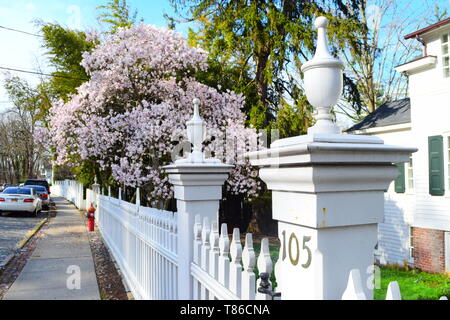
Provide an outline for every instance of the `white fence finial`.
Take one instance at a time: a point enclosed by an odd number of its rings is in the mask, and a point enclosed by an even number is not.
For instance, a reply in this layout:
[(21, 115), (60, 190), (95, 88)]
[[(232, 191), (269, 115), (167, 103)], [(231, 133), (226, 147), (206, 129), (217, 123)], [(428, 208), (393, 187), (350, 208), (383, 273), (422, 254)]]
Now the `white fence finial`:
[(197, 214), (195, 217), (194, 230), (194, 240), (199, 241), (201, 241), (202, 237), (202, 230), (201, 219), (200, 215)]
[(242, 267), (240, 263), (242, 258), (242, 246), (240, 240), (240, 235), (239, 228), (234, 228), (233, 233), (232, 241), (230, 247), (230, 253), (232, 261), (230, 267), (230, 290), (240, 298), (241, 296), (242, 271)]
[(199, 111), (200, 101), (197, 97), (193, 99), (194, 108), (193, 117), (186, 124), (187, 129), (186, 129), (189, 142), (193, 145), (192, 151), (187, 158), (183, 159), (176, 160), (175, 163), (220, 163), (220, 160), (212, 158), (206, 159), (203, 150), (202, 152), (203, 142), (206, 138), (206, 123), (201, 117)]
[(251, 272), (253, 272), (254, 267), (255, 267), (256, 260), (255, 251), (254, 253), (252, 234), (247, 232), (245, 240), (245, 245), (242, 256), (244, 271)]
[(230, 243), (228, 233), (227, 223), (223, 223), (221, 226), (221, 232), (219, 241), (220, 255), (223, 257), (227, 257), (228, 259), (228, 256), (230, 248)]
[(139, 206), (140, 206), (140, 190), (139, 186), (136, 190), (136, 205)]
[(342, 296), (342, 300), (367, 300), (363, 290), (362, 282), (360, 273), (359, 269), (352, 269), (350, 272), (347, 287), (345, 291)]
[(221, 232), (219, 242), (220, 253), (219, 260), (219, 281), (225, 288), (229, 288), (229, 280), (230, 262), (229, 258), (230, 244), (227, 225), (225, 222), (221, 226)]
[(210, 262), (209, 274), (215, 279), (218, 280), (219, 276), (219, 241), (218, 222), (214, 220), (211, 225), (210, 243), (211, 247), (209, 260)]
[(400, 289), (397, 281), (394, 281), (390, 282), (387, 289), (386, 300), (402, 300), (401, 295)]
[(211, 229), (210, 240), (211, 250), (215, 252), (219, 252), (219, 239), (218, 224), (215, 220), (211, 225)]
[(205, 217), (203, 220), (202, 235), (202, 239), (203, 245), (208, 246), (210, 245), (209, 240), (210, 234), (210, 230), (209, 221), (208, 217)]
[(269, 243), (268, 239), (267, 238), (263, 238), (261, 242), (261, 248), (259, 256), (257, 261), (258, 269), (260, 273), (265, 272), (271, 274), (273, 270), (273, 264), (270, 256)]
[(197, 98), (193, 99), (194, 109), (193, 117), (186, 123), (187, 129), (187, 134), (189, 141), (193, 144), (193, 149), (191, 153), (187, 159), (182, 159), (176, 161), (178, 162), (189, 162), (200, 163), (204, 162), (205, 158), (204, 154), (202, 151), (202, 144), (206, 137), (206, 122), (200, 117), (199, 110), (200, 100)]
[(253, 245), (252, 233), (247, 233), (245, 240), (245, 245), (242, 256), (244, 271), (242, 275), (242, 299), (249, 300), (254, 300), (256, 295), (256, 286), (254, 270), (256, 260)]
[[(261, 242), (260, 254), (257, 260), (258, 271), (261, 275), (261, 273), (267, 273), (271, 276), (273, 269), (273, 264), (270, 256), (269, 243), (268, 238), (263, 238)], [(256, 300), (272, 300), (272, 296), (258, 292), (256, 295)], [(261, 278), (259, 278), (256, 285), (258, 288), (261, 284)], [(268, 289), (272, 291), (272, 285), (269, 279), (269, 285)]]
[(119, 187), (118, 195), (118, 199), (121, 200), (122, 200), (122, 189), (123, 188)]
[(343, 84), (343, 77), (342, 73), (344, 66), (340, 60), (335, 58), (329, 53), (328, 46), (328, 41), (326, 35), (328, 21), (326, 17), (320, 16), (315, 19), (315, 25), (318, 30), (317, 41), (317, 46), (315, 54), (313, 58), (302, 65), (301, 70), (304, 74), (304, 84), (306, 95), (308, 100), (318, 111), (317, 115), (313, 117), (317, 120), (315, 125), (308, 129), (308, 133), (340, 134), (340, 128), (332, 121), (331, 108), (338, 102), (342, 92)]
[(238, 264), (241, 262), (242, 254), (242, 247), (240, 239), (240, 233), (239, 228), (234, 228), (233, 232), (232, 243), (231, 241), (230, 251), (233, 263)]

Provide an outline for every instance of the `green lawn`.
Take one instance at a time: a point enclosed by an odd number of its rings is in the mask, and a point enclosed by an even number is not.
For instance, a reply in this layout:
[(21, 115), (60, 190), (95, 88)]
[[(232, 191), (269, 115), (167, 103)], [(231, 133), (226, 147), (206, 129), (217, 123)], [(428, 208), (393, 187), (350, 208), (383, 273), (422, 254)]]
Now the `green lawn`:
[(390, 267), (383, 267), (381, 270), (381, 288), (374, 291), (374, 300), (384, 300), (385, 298), (388, 284), (392, 281), (396, 281), (398, 282), (403, 300), (417, 300), (421, 299), (436, 300), (445, 295), (450, 298), (450, 278), (444, 275), (438, 274), (431, 274), (414, 270), (406, 270), (402, 268)]

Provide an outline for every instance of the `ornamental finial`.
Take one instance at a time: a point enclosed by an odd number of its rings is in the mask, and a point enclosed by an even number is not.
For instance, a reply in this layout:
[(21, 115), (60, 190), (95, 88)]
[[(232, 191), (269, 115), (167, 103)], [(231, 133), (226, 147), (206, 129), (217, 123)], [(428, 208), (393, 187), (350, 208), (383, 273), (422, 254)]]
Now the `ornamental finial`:
[(315, 56), (304, 64), (301, 69), (304, 74), (304, 84), (306, 95), (309, 101), (318, 111), (314, 118), (316, 119), (316, 124), (312, 127), (308, 129), (308, 133), (315, 133), (336, 134), (340, 134), (340, 128), (332, 121), (332, 117), (330, 113), (332, 107), (338, 102), (342, 92), (343, 86), (343, 76), (342, 78), (343, 63), (338, 59), (333, 57), (330, 53), (328, 47), (328, 42), (326, 33), (328, 24), (328, 21), (326, 17), (321, 16), (316, 18), (314, 24), (318, 31)]
[(199, 113), (200, 101), (197, 97), (193, 99), (194, 110), (193, 117), (187, 123), (187, 136), (193, 147), (191, 154), (186, 159), (182, 159), (175, 161), (178, 163), (184, 163), (188, 162), (193, 163), (197, 163), (212, 162), (216, 163), (221, 161), (214, 159), (205, 159), (205, 156), (202, 150), (202, 146), (203, 142), (206, 138), (206, 123), (201, 117)]
[(190, 121), (187, 122), (187, 132), (189, 141), (193, 144), (193, 148), (192, 152), (189, 158), (190, 158), (191, 162), (203, 162), (204, 158), (204, 155), (202, 151), (202, 144), (206, 137), (206, 125), (205, 121), (201, 118), (199, 114), (199, 110), (200, 100), (197, 98), (193, 99), (194, 108), (194, 112), (193, 116)]
[(317, 36), (317, 43), (315, 55), (315, 58), (326, 58), (333, 59), (333, 57), (329, 52), (327, 36), (326, 31), (327, 31), (328, 21), (326, 17), (321, 16), (315, 19), (314, 26), (316, 27), (318, 35)]

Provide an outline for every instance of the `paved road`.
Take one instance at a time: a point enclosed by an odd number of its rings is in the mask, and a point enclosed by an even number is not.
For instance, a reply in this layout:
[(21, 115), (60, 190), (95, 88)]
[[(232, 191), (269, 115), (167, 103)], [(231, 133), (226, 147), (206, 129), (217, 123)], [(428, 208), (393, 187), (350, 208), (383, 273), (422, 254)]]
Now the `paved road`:
[(34, 217), (29, 214), (23, 213), (6, 213), (0, 214), (0, 267), (7, 258), (9, 256), (13, 253), (16, 246), (26, 235), (30, 231), (44, 218), (47, 217), (47, 212), (43, 211), (38, 217)]
[(35, 250), (17, 279), (5, 295), (4, 300), (99, 300), (100, 296), (95, 272), (95, 268), (84, 221), (78, 210), (71, 204), (61, 198), (55, 198), (57, 216), (51, 220), (49, 225), (43, 232), (43, 236), (39, 240)]

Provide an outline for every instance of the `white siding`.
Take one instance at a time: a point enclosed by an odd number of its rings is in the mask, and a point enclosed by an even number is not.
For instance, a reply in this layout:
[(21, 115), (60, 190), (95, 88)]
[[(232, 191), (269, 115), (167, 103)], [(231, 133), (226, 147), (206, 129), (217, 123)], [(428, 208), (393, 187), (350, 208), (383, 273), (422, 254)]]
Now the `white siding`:
[(446, 137), (450, 132), (450, 78), (444, 78), (442, 65), (441, 36), (444, 32), (450, 32), (450, 26), (426, 36), (428, 54), (437, 56), (437, 65), (429, 69), (409, 75), (409, 95), (411, 99), (411, 123), (414, 140), (419, 150), (414, 156), (415, 166), (414, 174), (416, 194), (416, 206), (413, 218), (412, 225), (418, 227), (450, 231), (450, 194), (447, 167), (445, 171), (446, 195), (442, 196), (433, 196), (429, 195), (428, 154), (428, 137), (435, 135), (444, 135), (444, 147), (445, 161), (448, 162), (447, 141)]
[[(412, 263), (410, 255), (410, 225), (414, 209), (414, 194), (408, 188), (404, 194), (396, 193), (394, 189), (394, 183), (392, 182), (388, 190), (385, 194), (385, 210), (383, 223), (379, 223), (378, 244), (378, 254), (381, 262), (401, 264), (408, 263)], [(412, 135), (410, 129), (404, 129), (403, 131), (391, 132), (377, 134), (386, 144), (395, 145), (399, 145), (414, 146), (411, 139)], [(384, 127), (387, 129), (390, 127)]]
[[(386, 262), (402, 264), (406, 261), (412, 262), (410, 255), (410, 226), (417, 227), (450, 231), (450, 192), (448, 163), (450, 155), (447, 137), (450, 135), (450, 78), (444, 78), (442, 63), (441, 40), (441, 34), (450, 32), (450, 24), (445, 27), (429, 33), (424, 38), (427, 43), (427, 54), (438, 57), (436, 66), (409, 74), (409, 96), (411, 100), (411, 129), (397, 132), (386, 132), (390, 127), (376, 128), (381, 132), (369, 134), (380, 136), (387, 144), (411, 146), (420, 149), (413, 154), (414, 178), (414, 189), (402, 194), (394, 193), (393, 182), (385, 196), (385, 209), (384, 222), (379, 225), (379, 253)], [(442, 196), (433, 196), (429, 195), (428, 168), (428, 136), (443, 135), (444, 139), (445, 180), (446, 194)]]
[(410, 224), (408, 220), (412, 213), (414, 204), (413, 195), (403, 194), (397, 194), (391, 192), (385, 193), (385, 209), (384, 222), (379, 224), (378, 243), (379, 255), (381, 255), (383, 261), (397, 264), (412, 263), (412, 258), (410, 255)]

